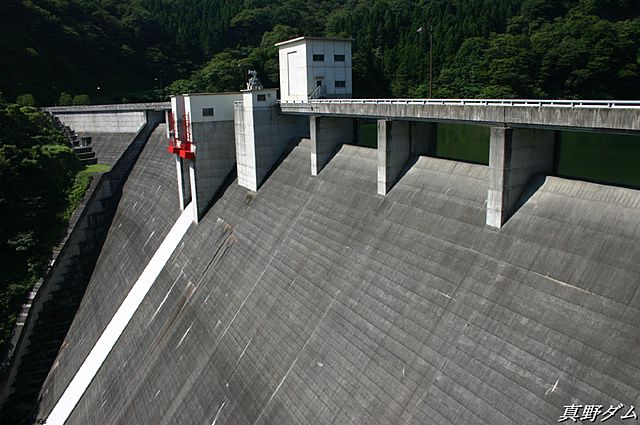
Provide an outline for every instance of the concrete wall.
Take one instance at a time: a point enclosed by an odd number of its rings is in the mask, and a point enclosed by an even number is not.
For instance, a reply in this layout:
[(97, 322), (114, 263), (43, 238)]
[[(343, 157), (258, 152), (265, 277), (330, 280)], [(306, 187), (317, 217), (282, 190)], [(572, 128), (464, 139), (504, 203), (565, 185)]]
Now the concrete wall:
[(530, 179), (536, 174), (551, 174), (553, 170), (555, 148), (559, 132), (546, 130), (518, 129), (499, 127), (491, 128), (489, 165), (490, 169), (487, 208), (487, 225), (493, 227), (500, 228), (507, 220)]
[(197, 213), (196, 221), (204, 215), (218, 191), (222, 186), (225, 180), (233, 170), (235, 166), (236, 156), (234, 125), (234, 121), (212, 121), (208, 122), (192, 122), (191, 129), (195, 146), (195, 156), (193, 160), (188, 160), (192, 171), (190, 175), (191, 187), (191, 198), (197, 207), (193, 210)]
[(311, 155), (311, 175), (316, 176), (329, 161), (337, 151), (340, 145), (347, 143), (353, 143), (354, 129), (354, 119), (346, 118), (311, 116), (310, 121)]
[(410, 156), (411, 150), (411, 140), (410, 123), (406, 121), (378, 120), (377, 124), (378, 152), (378, 194), (386, 195), (396, 181), (402, 170), (405, 166)]
[(170, 109), (170, 103), (166, 102), (156, 103), (124, 104), (53, 107), (43, 109), (56, 116), (66, 125), (76, 132), (135, 133), (147, 122), (151, 124), (163, 121), (164, 111)]
[(436, 154), (437, 140), (437, 123), (427, 123), (392, 120), (378, 120), (377, 124), (378, 166), (378, 194), (386, 195), (397, 180), (412, 155), (416, 156), (423, 155), (432, 156)]
[(63, 123), (77, 132), (101, 132), (116, 133), (120, 132), (125, 133), (137, 132), (146, 121), (146, 115), (144, 111), (133, 111), (129, 112), (119, 112), (61, 113), (56, 115)]
[(184, 210), (187, 205), (191, 202), (191, 189), (189, 165), (188, 160), (182, 158), (177, 154), (173, 156), (175, 156), (176, 166), (176, 172), (178, 192), (179, 204), (181, 210)]
[(536, 127), (534, 128), (603, 132), (636, 133), (640, 132), (640, 109), (631, 107), (625, 108), (624, 104), (616, 108), (602, 107), (537, 106), (502, 106), (474, 104), (436, 104), (418, 100), (392, 100), (362, 101), (335, 103), (318, 101), (305, 104), (282, 104), (282, 112), (288, 114), (327, 115), (348, 116), (381, 119), (403, 119), (416, 121), (445, 122), (505, 126), (517, 128)]
[[(238, 92), (234, 93), (193, 94), (183, 95), (185, 113), (189, 114), (192, 123), (203, 122), (233, 121), (233, 102), (242, 100), (242, 95)], [(213, 116), (203, 116), (203, 108), (212, 108), (214, 113)], [(198, 142), (194, 138), (193, 142)]]
[[(251, 190), (256, 191), (282, 155), (303, 137), (309, 137), (309, 118), (283, 115), (279, 114), (277, 106), (259, 107), (250, 107), (251, 102), (235, 104), (235, 125), (236, 159), (238, 174), (238, 184)], [(244, 96), (253, 96), (250, 92)]]

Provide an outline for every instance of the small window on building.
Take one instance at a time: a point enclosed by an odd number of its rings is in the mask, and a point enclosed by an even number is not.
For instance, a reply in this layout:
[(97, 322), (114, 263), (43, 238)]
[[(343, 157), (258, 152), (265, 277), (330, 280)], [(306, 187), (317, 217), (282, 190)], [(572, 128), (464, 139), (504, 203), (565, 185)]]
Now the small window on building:
[(214, 115), (214, 108), (204, 108), (203, 107), (202, 112), (203, 117), (213, 117)]
[(258, 94), (257, 97), (257, 101), (262, 102), (266, 102), (266, 94)]
[(343, 54), (337, 54), (335, 55), (334, 56), (334, 61), (337, 62), (345, 62), (345, 55)]
[(335, 81), (335, 87), (338, 88), (345, 88), (346, 86), (346, 81)]
[(313, 61), (324, 61), (324, 54), (314, 54), (313, 57)]

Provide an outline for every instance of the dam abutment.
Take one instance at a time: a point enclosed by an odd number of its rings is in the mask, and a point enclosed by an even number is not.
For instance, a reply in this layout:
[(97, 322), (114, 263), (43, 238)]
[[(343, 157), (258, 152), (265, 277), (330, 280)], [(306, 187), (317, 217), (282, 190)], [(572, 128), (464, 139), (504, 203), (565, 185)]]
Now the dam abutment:
[[(3, 419), (25, 418), (43, 383), (70, 327), (97, 262), (122, 194), (122, 188), (157, 123), (151, 122), (142, 126), (110, 171), (96, 175), (80, 209), (75, 212), (64, 244), (33, 297), (25, 322), (16, 327), (11, 358), (2, 382), (1, 396), (4, 408), (1, 414)], [(15, 403), (20, 399), (24, 403)]]

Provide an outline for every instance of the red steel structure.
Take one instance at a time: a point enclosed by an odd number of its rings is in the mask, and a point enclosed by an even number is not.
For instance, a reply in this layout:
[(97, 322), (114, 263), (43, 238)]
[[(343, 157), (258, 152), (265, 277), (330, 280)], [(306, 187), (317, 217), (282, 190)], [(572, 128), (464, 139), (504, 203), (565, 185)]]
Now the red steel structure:
[(169, 132), (170, 136), (168, 150), (171, 153), (177, 154), (181, 157), (187, 159), (194, 159), (194, 154), (192, 146), (193, 144), (191, 138), (190, 118), (188, 114), (183, 115), (183, 119), (177, 122), (173, 113), (169, 113)]

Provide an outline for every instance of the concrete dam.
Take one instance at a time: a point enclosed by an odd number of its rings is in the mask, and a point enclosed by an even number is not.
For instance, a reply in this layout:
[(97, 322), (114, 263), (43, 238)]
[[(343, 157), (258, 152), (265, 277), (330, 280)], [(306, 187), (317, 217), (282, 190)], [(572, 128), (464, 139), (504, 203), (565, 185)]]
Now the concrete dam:
[[(432, 137), (447, 115), (409, 116), (400, 108), (381, 112), (373, 105), (366, 116), (378, 120), (378, 149), (353, 145), (353, 117), (363, 112), (309, 100), (259, 106), (270, 92), (248, 89), (231, 107), (233, 127), (215, 105), (207, 115), (227, 120), (215, 128), (236, 138), (231, 158), (212, 158), (193, 117), (193, 139), (171, 144), (167, 153), (167, 137), (180, 138), (177, 117), (162, 119), (158, 111), (177, 111), (175, 105), (110, 106), (49, 111), (83, 134), (98, 133), (96, 152), (115, 152), (104, 145), (145, 128), (149, 131), (122, 184), (105, 236), (75, 315), (34, 398), (31, 420), (55, 424), (533, 424), (586, 421), (635, 422), (640, 403), (640, 190), (555, 177), (550, 159), (558, 142), (553, 122), (511, 121), (501, 128), (499, 118), (491, 118), (491, 163), (486, 166), (435, 157)], [(634, 132), (639, 123), (637, 109), (589, 106), (587, 112), (609, 131)], [(568, 116), (583, 107), (537, 106), (525, 112)], [(191, 108), (203, 99), (192, 95)]]
[[(203, 423), (556, 423), (571, 405), (625, 406), (609, 420), (618, 421), (639, 401), (639, 364), (640, 193), (636, 190), (540, 175), (530, 180), (527, 200), (499, 231), (485, 224), (489, 167), (418, 155), (386, 196), (377, 195), (378, 156), (375, 149), (343, 144), (317, 176), (310, 175), (311, 140), (299, 140), (256, 192), (230, 181), (209, 211), (186, 231), (110, 351), (71, 410), (65, 424), (144, 423), (150, 424)], [(160, 125), (144, 147), (125, 183), (120, 202), (78, 312), (40, 392), (37, 418), (48, 418), (180, 215), (174, 160), (166, 151), (165, 126)]]

